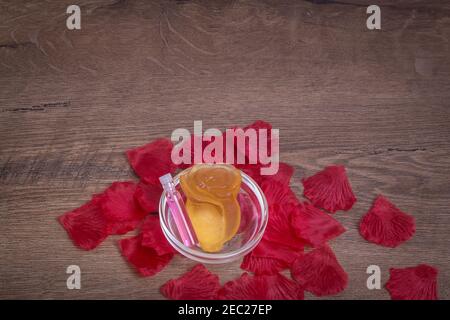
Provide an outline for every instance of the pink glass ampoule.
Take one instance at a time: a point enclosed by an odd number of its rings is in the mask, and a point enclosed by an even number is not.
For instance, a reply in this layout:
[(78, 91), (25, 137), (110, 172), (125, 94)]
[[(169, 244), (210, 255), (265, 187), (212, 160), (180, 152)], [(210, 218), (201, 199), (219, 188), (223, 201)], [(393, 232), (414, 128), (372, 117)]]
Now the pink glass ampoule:
[(181, 195), (176, 189), (174, 184), (173, 179), (170, 173), (164, 175), (159, 178), (161, 184), (166, 193), (166, 199), (173, 218), (179, 234), (181, 238), (183, 243), (188, 247), (198, 246), (198, 241), (197, 239), (186, 210), (183, 199)]

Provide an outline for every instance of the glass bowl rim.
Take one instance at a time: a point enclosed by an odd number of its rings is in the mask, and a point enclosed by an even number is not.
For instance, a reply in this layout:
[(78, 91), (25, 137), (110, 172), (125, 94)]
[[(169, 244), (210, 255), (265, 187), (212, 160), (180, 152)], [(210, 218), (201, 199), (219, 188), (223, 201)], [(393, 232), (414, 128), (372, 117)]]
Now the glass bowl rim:
[[(242, 183), (245, 183), (256, 197), (261, 208), (261, 224), (255, 232), (255, 234), (252, 239), (236, 250), (226, 253), (209, 253), (195, 250), (186, 246), (180, 241), (169, 231), (168, 224), (165, 217), (166, 201), (166, 193), (164, 190), (160, 198), (159, 207), (160, 224), (164, 235), (170, 244), (179, 252), (184, 256), (196, 261), (204, 263), (215, 263), (215, 264), (233, 261), (252, 251), (260, 241), (263, 235), (268, 222), (268, 207), (266, 197), (258, 184), (247, 174), (240, 170), (240, 173), (242, 177)], [(177, 174), (173, 179), (175, 185), (176, 187), (179, 183), (180, 176), (186, 169)]]

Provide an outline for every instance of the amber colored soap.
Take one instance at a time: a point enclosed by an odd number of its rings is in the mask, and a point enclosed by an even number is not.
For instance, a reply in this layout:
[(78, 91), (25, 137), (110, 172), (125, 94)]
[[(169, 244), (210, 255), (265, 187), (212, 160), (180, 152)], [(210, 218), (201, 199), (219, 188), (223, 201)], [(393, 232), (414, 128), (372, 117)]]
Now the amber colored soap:
[(239, 170), (230, 165), (222, 164), (196, 164), (181, 175), (180, 180), (181, 187), (186, 196), (186, 209), (199, 242), (200, 247), (207, 252), (217, 252), (221, 250), (224, 244), (234, 236), (239, 228), (241, 215), (240, 207), (237, 198), (239, 192), (242, 178)]

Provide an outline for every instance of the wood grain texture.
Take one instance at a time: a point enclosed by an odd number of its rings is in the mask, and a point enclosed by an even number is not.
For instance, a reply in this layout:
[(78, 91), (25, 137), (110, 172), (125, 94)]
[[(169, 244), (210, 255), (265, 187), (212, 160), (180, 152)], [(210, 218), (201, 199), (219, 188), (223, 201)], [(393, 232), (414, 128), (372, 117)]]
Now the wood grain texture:
[[(70, 31), (65, 28), (66, 7), (74, 1), (10, 1), (0, 0), (0, 298), (126, 298), (160, 299), (159, 286), (170, 278), (178, 276), (195, 264), (178, 256), (160, 275), (140, 279), (121, 257), (117, 247), (117, 237), (110, 237), (94, 251), (84, 252), (74, 247), (56, 220), (57, 216), (81, 204), (115, 180), (135, 179), (124, 157), (124, 150), (170, 134), (177, 127), (192, 128), (193, 120), (203, 120), (205, 127), (224, 128), (233, 125), (243, 125), (258, 119), (270, 121), (281, 132), (281, 160), (291, 163), (297, 169), (291, 185), (298, 195), (302, 193), (301, 179), (332, 163), (345, 164), (358, 201), (350, 212), (335, 214), (348, 231), (331, 244), (350, 278), (349, 287), (335, 299), (389, 299), (387, 291), (366, 289), (366, 267), (372, 263), (381, 266), (383, 283), (387, 281), (389, 267), (405, 267), (427, 262), (439, 268), (439, 292), (441, 298), (450, 299), (450, 49), (450, 5), (447, 1), (403, 0), (377, 1), (382, 11), (382, 31), (369, 31), (366, 27), (366, 7), (373, 1), (351, 0), (318, 4), (313, 1), (210, 1), (78, 0), (82, 13), (82, 30)], [(366, 242), (358, 235), (357, 224), (378, 193), (383, 193), (416, 218), (418, 231), (411, 240), (396, 249), (387, 249)], [(71, 264), (80, 265), (82, 272), (82, 290), (67, 290), (65, 268)], [(239, 262), (209, 268), (225, 282), (240, 275)]]

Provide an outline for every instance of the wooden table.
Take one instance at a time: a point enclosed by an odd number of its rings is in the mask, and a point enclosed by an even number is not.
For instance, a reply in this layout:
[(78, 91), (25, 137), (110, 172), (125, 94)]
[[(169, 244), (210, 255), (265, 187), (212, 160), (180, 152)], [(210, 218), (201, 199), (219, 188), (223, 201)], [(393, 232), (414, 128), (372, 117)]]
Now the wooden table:
[[(281, 160), (291, 164), (297, 169), (291, 185), (299, 196), (302, 192), (301, 179), (333, 163), (345, 164), (358, 201), (353, 210), (334, 215), (349, 230), (331, 244), (350, 278), (348, 287), (337, 299), (389, 299), (387, 291), (366, 289), (366, 267), (374, 263), (382, 268), (382, 284), (388, 280), (388, 268), (429, 263), (439, 268), (439, 290), (441, 298), (450, 299), (450, 49), (450, 3), (436, 0), (322, 1), (137, 1), (77, 0), (81, 10), (81, 30), (67, 30), (66, 25), (66, 7), (75, 1), (0, 2), (0, 298), (126, 298), (160, 299), (159, 286), (195, 264), (179, 256), (157, 276), (140, 278), (120, 255), (117, 245), (118, 236), (109, 238), (94, 251), (82, 251), (73, 246), (66, 233), (56, 221), (56, 217), (81, 204), (116, 180), (136, 179), (124, 156), (124, 151), (159, 137), (168, 137), (175, 128), (193, 128), (193, 120), (203, 120), (204, 126), (223, 129), (232, 125), (245, 125), (257, 119), (269, 121), (281, 132)], [(417, 218), (417, 232), (411, 240), (396, 249), (389, 249), (365, 242), (358, 234), (358, 222), (379, 192), (385, 194), (402, 209)], [(65, 268), (72, 264), (80, 265), (82, 290), (67, 290)], [(366, 8), (373, 2), (381, 6), (382, 30), (368, 30)], [(242, 274), (238, 262), (210, 267), (225, 282)]]

